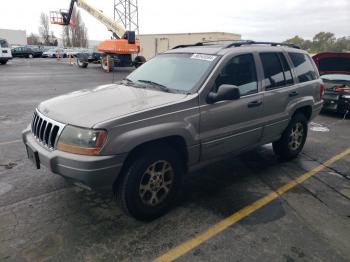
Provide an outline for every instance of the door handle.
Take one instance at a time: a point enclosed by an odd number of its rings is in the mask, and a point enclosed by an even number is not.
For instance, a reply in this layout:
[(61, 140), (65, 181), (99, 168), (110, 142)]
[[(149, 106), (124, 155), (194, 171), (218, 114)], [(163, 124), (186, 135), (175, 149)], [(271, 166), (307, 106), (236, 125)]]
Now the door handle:
[(248, 105), (249, 108), (253, 107), (257, 107), (261, 105), (262, 104), (262, 100), (254, 100), (256, 101), (249, 102)]
[(293, 97), (298, 95), (298, 92), (296, 91), (291, 92), (289, 93), (289, 97)]

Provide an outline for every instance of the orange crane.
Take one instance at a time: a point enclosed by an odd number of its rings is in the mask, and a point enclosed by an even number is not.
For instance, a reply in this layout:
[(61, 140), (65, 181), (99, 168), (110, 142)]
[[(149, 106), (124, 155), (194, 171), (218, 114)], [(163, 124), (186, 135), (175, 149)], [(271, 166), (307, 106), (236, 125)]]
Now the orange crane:
[(108, 30), (112, 32), (114, 39), (102, 41), (99, 45), (98, 48), (99, 53), (95, 51), (93, 54), (83, 53), (77, 55), (77, 64), (81, 67), (86, 68), (89, 62), (93, 63), (100, 62), (102, 66), (106, 71), (110, 71), (113, 66), (119, 67), (132, 66), (138, 67), (146, 61), (144, 57), (138, 55), (140, 51), (140, 42), (136, 39), (136, 35), (134, 31), (127, 31), (122, 25), (105, 15), (99, 10), (94, 7), (85, 0), (71, 0), (71, 2), (68, 10), (52, 11), (50, 13), (50, 21), (52, 24), (76, 26), (74, 24), (73, 13), (76, 5), (86, 11), (107, 27)]

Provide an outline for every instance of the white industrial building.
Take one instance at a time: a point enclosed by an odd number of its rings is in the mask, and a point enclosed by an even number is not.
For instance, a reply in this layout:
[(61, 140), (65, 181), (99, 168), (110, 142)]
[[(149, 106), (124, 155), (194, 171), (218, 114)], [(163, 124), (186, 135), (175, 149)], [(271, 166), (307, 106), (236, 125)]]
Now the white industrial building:
[(140, 41), (141, 47), (141, 55), (143, 56), (148, 60), (156, 55), (174, 47), (178, 45), (187, 44), (192, 44), (205, 41), (235, 40), (241, 40), (241, 35), (239, 34), (220, 32), (205, 32), (201, 33), (189, 33), (167, 34), (142, 34), (137, 36)]
[(6, 39), (7, 41), (11, 46), (26, 45), (27, 43), (26, 31), (24, 30), (20, 30), (4, 29), (0, 29), (0, 38)]

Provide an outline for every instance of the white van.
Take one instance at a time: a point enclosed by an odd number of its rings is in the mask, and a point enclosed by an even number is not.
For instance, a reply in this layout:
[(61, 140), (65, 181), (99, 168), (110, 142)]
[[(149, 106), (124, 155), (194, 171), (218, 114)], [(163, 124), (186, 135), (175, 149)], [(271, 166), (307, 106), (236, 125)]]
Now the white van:
[(6, 64), (8, 60), (12, 59), (12, 55), (11, 50), (8, 43), (5, 39), (0, 38), (0, 64)]

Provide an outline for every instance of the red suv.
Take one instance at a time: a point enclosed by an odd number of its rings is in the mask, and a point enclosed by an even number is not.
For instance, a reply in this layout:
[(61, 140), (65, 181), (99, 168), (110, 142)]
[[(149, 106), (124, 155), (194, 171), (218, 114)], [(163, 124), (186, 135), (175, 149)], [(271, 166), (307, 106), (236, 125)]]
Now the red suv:
[(317, 66), (322, 79), (323, 79), (325, 86), (325, 93), (323, 97), (324, 103), (323, 110), (332, 111), (337, 112), (342, 114), (346, 114), (350, 113), (350, 53), (343, 53), (325, 52), (312, 56)]

